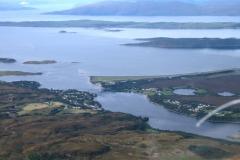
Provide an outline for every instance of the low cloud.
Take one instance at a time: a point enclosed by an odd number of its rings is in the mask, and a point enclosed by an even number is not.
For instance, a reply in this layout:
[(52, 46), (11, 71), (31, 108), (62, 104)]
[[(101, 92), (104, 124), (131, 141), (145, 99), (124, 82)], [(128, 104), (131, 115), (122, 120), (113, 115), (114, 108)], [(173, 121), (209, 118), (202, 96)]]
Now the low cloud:
[(26, 0), (22, 0), (20, 3), (20, 5), (28, 5), (30, 3)]

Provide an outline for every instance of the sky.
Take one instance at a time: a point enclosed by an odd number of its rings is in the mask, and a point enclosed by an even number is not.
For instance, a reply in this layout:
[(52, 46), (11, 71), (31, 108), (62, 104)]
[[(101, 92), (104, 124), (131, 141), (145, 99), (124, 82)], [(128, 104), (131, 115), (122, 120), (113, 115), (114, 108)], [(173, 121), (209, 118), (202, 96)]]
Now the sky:
[(0, 0), (0, 4), (2, 3), (15, 4), (22, 5), (22, 6), (38, 8), (47, 9), (58, 9), (71, 8), (75, 6), (91, 3), (102, 1), (103, 0)]
[[(50, 9), (54, 10), (59, 9), (66, 9), (71, 8), (82, 5), (86, 4), (93, 3), (101, 1), (109, 1), (107, 0), (0, 0), (0, 2), (7, 3), (16, 4), (28, 7), (31, 7), (43, 9)], [(180, 0), (183, 1), (193, 2), (202, 1), (207, 1), (205, 0)], [(170, 0), (155, 0), (158, 1), (172, 1)], [(125, 0), (128, 1), (130, 0)], [(110, 1), (112, 0), (108, 0)]]

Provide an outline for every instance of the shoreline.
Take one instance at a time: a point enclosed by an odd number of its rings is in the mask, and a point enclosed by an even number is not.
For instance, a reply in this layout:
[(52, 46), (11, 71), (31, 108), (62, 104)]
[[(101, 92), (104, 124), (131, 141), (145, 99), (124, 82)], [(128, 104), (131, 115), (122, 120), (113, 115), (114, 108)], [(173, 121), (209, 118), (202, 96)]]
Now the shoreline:
[[(178, 112), (174, 110), (171, 110), (171, 109), (167, 107), (166, 108), (164, 104), (159, 104), (150, 100), (150, 97), (149, 99), (148, 95), (142, 93), (136, 92), (121, 92), (105, 90), (104, 92), (104, 89), (102, 93), (122, 93), (137, 94), (145, 97), (147, 101), (148, 101), (153, 104), (159, 107), (163, 107), (164, 108), (170, 112), (180, 115), (186, 116), (192, 118), (197, 119), (195, 120), (199, 120), (202, 118), (199, 118), (183, 113)], [(206, 121), (209, 122), (213, 124), (240, 124), (240, 122), (228, 121), (218, 121), (209, 119), (209, 120)], [(149, 118), (148, 116), (147, 118)], [(155, 129), (157, 129), (156, 127)], [(211, 138), (210, 136), (209, 138)]]
[(44, 65), (51, 64), (55, 64), (58, 62), (54, 60), (41, 60), (39, 61), (27, 61), (23, 62), (23, 64), (28, 65)]
[[(69, 94), (71, 99), (72, 95), (78, 95), (80, 94), (85, 96), (89, 96), (88, 98), (95, 102), (95, 107), (89, 105), (87, 106), (82, 106), (78, 108), (94, 110), (98, 112), (109, 113), (119, 113), (131, 116), (137, 118), (141, 119), (144, 123), (147, 123), (147, 129), (149, 129), (153, 131), (163, 132), (172, 133), (178, 133), (182, 135), (195, 137), (196, 138), (205, 138), (210, 140), (214, 140), (231, 143), (229, 144), (235, 143), (240, 145), (240, 140), (239, 142), (227, 140), (228, 139), (215, 138), (202, 135), (180, 131), (162, 130), (157, 128), (151, 127), (148, 123), (148, 117), (136, 116), (133, 115), (128, 113), (115, 112), (107, 110), (104, 109), (100, 103), (96, 100), (97, 94), (91, 93), (85, 91), (81, 91), (72, 89), (64, 90), (58, 90), (41, 88), (41, 84), (39, 82), (33, 81), (16, 81), (10, 82), (0, 81), (0, 88), (2, 84), (3, 85), (8, 85), (26, 89), (29, 89), (35, 92), (36, 91), (45, 94), (52, 94), (57, 97), (56, 101), (58, 101), (64, 104), (68, 104), (70, 108), (76, 105), (80, 106), (79, 105), (81, 104), (76, 104), (69, 99), (62, 99), (59, 97), (64, 97)], [(140, 93), (136, 93), (132, 92), (134, 94), (138, 94), (144, 96), (150, 103), (158, 105), (160, 105), (149, 100), (148, 96)], [(105, 92), (105, 91), (102, 93), (119, 93), (117, 92)]]
[[(208, 113), (201, 109), (205, 107), (207, 111), (213, 109), (217, 106), (219, 106), (234, 98), (237, 99), (240, 95), (229, 96), (221, 96), (216, 93), (212, 92), (216, 90), (213, 87), (213, 91), (208, 88), (201, 88), (197, 87), (199, 82), (198, 83), (198, 78), (201, 83), (205, 83), (205, 78), (207, 77), (213, 79), (213, 83), (222, 77), (231, 78), (232, 76), (239, 77), (240, 75), (240, 69), (229, 69), (231, 70), (226, 70), (197, 73), (187, 74), (183, 75), (161, 76), (156, 77), (152, 76), (91, 76), (90, 79), (93, 84), (97, 84), (101, 86), (105, 91), (114, 92), (121, 92), (134, 93), (141, 94), (147, 97), (148, 101), (155, 104), (162, 106), (171, 112), (199, 119)], [(209, 122), (214, 123), (224, 123), (239, 124), (240, 120), (238, 118), (222, 117), (216, 115), (210, 119)], [(178, 95), (174, 93), (174, 90), (179, 88), (177, 87), (187, 89), (195, 89), (195, 95)], [(182, 85), (178, 86), (171, 86), (175, 83), (179, 85), (181, 81), (189, 83), (193, 80), (194, 84), (196, 80), (195, 88), (191, 86)], [(162, 84), (166, 91), (163, 91), (156, 85), (156, 89), (152, 84)], [(212, 102), (205, 100), (211, 98), (215, 101), (215, 105), (211, 104)], [(199, 111), (195, 111), (195, 107), (199, 107)], [(186, 108), (179, 107), (182, 105), (188, 107)], [(171, 82), (175, 82), (172, 85)], [(229, 88), (226, 85), (225, 88)], [(196, 102), (197, 99), (200, 102)], [(170, 101), (167, 103), (164, 101)], [(166, 86), (164, 85), (166, 82)], [(229, 109), (232, 110), (232, 108)]]
[(230, 74), (235, 72), (239, 72), (240, 74), (240, 68), (229, 68), (231, 69), (217, 70), (212, 70), (205, 72), (197, 72), (182, 74), (163, 75), (151, 75), (145, 76), (141, 75), (137, 76), (90, 76), (90, 79), (93, 84), (97, 83), (99, 78), (101, 79), (99, 81), (102, 82), (101, 78), (102, 79), (105, 80), (110, 81), (116, 82), (114, 81), (137, 80), (147, 79), (164, 78), (172, 78), (189, 77), (203, 76), (207, 75), (224, 74)]
[(44, 73), (40, 72), (34, 72), (36, 73), (31, 72), (17, 71), (0, 71), (0, 77), (13, 76), (34, 76), (41, 75)]

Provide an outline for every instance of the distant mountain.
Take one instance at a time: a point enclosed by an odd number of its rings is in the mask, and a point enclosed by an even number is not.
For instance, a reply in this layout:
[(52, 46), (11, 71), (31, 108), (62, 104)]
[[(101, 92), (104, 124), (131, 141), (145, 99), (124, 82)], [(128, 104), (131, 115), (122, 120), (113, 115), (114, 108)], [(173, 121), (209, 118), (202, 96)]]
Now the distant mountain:
[(25, 7), (19, 4), (12, 3), (8, 3), (0, 2), (0, 11), (16, 10), (29, 10), (34, 8), (26, 7)]
[(202, 15), (217, 16), (236, 16), (240, 15), (240, 0), (201, 0), (203, 1), (198, 0), (192, 1), (194, 0), (143, 0), (127, 1), (105, 1), (78, 7), (72, 9), (61, 11), (52, 12), (51, 14), (59, 14), (82, 15), (91, 15), (100, 16), (104, 15), (133, 16), (198, 16)]

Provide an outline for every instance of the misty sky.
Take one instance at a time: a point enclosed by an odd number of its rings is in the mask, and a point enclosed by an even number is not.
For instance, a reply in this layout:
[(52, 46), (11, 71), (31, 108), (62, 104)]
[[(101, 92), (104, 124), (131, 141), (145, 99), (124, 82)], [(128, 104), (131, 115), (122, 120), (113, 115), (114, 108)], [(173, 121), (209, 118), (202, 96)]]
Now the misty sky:
[[(71, 8), (75, 6), (91, 3), (97, 2), (100, 1), (107, 1), (105, 0), (0, 0), (0, 2), (6, 3), (19, 4), (25, 6), (29, 6), (37, 8), (55, 9), (60, 8)], [(197, 1), (205, 1), (203, 0), (180, 0), (183, 1), (192, 1), (190, 2)], [(159, 1), (170, 1), (168, 0), (156, 0)]]
[(97, 2), (103, 0), (0, 0), (0, 5), (1, 3), (16, 4), (24, 6), (29, 6), (39, 8), (53, 8), (51, 9), (58, 8), (70, 8), (75, 6), (84, 4)]

